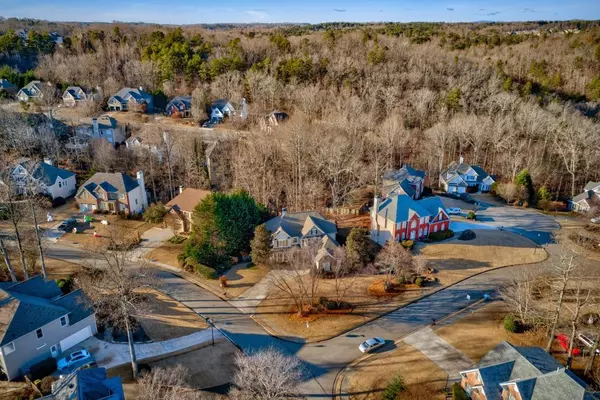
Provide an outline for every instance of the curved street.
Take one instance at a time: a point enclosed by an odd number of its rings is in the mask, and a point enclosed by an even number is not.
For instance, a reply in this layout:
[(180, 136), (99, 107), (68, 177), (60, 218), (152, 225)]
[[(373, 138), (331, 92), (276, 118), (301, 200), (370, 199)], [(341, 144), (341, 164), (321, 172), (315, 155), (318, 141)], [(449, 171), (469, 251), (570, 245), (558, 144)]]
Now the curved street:
[[(557, 245), (553, 243), (553, 232), (560, 227), (555, 219), (535, 211), (489, 205), (477, 212), (482, 222), (527, 236), (546, 248), (550, 255), (546, 261), (536, 264), (513, 266), (489, 271), (469, 278), (459, 283), (428, 296), (344, 334), (322, 342), (307, 344), (273, 337), (248, 315), (227, 301), (175, 274), (162, 270), (158, 272), (161, 284), (160, 289), (204, 317), (210, 317), (218, 328), (246, 353), (271, 346), (299, 357), (307, 368), (307, 378), (301, 389), (306, 398), (331, 398), (336, 377), (342, 368), (362, 355), (356, 347), (366, 338), (380, 336), (391, 342), (400, 339), (430, 324), (433, 318), (440, 320), (481, 299), (485, 293), (492, 294), (518, 271), (524, 268), (547, 268), (558, 251)], [(82, 251), (55, 243), (50, 250), (50, 256), (80, 264), (85, 256)]]

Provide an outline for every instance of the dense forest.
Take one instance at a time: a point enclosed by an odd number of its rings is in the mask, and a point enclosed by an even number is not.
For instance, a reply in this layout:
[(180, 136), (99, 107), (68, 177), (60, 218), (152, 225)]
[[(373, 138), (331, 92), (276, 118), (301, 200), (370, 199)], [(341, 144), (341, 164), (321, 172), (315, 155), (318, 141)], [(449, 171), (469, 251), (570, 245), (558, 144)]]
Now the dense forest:
[[(15, 34), (19, 21), (5, 20), (0, 25), (0, 76), (20, 85), (36, 77), (63, 87), (74, 84), (87, 88), (101, 87), (105, 97), (124, 86), (141, 87), (170, 97), (189, 93), (211, 99), (225, 97), (238, 104), (246, 97), (251, 115), (260, 116), (277, 109), (291, 114), (290, 121), (269, 132), (260, 131), (255, 117), (239, 128), (249, 131), (244, 137), (220, 147), (220, 166), (227, 182), (221, 189), (243, 188), (270, 208), (308, 209), (346, 203), (356, 189), (376, 184), (384, 171), (406, 163), (427, 170), (431, 187), (437, 186), (439, 172), (461, 154), (468, 163), (481, 165), (502, 181), (513, 181), (521, 170), (528, 169), (536, 189), (544, 187), (558, 200), (578, 194), (588, 180), (600, 180), (600, 23), (584, 21), (512, 23), (443, 24), (439, 23), (335, 24), (285, 26), (173, 27), (133, 24), (92, 24), (36, 25), (27, 20), (28, 37), (24, 40)], [(205, 186), (205, 178), (195, 166), (200, 144), (181, 137), (169, 144), (180, 149), (171, 152), (167, 169), (171, 185)], [(95, 149), (94, 169), (126, 170), (144, 165), (143, 156), (122, 157), (115, 149)], [(2, 150), (19, 156), (48, 151), (46, 144), (24, 149), (15, 142), (18, 129), (0, 128)], [(48, 40), (51, 30), (64, 35), (60, 47)], [(153, 185), (164, 185), (152, 176)], [(60, 155), (56, 145), (51, 150)]]

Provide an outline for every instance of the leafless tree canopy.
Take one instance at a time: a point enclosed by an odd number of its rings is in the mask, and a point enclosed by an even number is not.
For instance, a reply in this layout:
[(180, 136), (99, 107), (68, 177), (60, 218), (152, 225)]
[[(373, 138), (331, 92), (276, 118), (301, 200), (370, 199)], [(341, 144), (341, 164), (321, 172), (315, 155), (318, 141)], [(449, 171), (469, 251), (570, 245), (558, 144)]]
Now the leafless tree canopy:
[(154, 368), (149, 372), (142, 373), (138, 382), (139, 391), (138, 396), (141, 399), (156, 400), (208, 400), (210, 397), (190, 387), (188, 382), (189, 378), (189, 373), (182, 365), (178, 365), (172, 368)]
[(299, 386), (302, 381), (303, 373), (301, 362), (295, 357), (286, 355), (273, 348), (269, 348), (252, 354), (239, 354), (236, 359), (236, 364), (238, 368), (233, 380), (235, 386), (230, 393), (230, 398), (237, 400), (278, 400), (299, 398)]

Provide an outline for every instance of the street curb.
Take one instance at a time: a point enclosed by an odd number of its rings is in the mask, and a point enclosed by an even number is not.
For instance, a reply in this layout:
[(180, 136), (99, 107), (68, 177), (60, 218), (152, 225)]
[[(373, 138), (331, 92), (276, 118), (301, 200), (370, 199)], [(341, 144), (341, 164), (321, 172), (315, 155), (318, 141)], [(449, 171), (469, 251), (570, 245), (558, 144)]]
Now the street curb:
[[(362, 327), (372, 322), (417, 302), (427, 298), (444, 290), (449, 289), (469, 279), (489, 272), (505, 268), (512, 267), (519, 265), (534, 265), (545, 261), (549, 258), (549, 254), (540, 246), (530, 239), (529, 240), (538, 248), (545, 252), (546, 256), (544, 259), (534, 263), (525, 264), (519, 263), (496, 267), (483, 271), (474, 274), (459, 280), (447, 286), (441, 288), (417, 298), (413, 299), (406, 303), (400, 306), (369, 320), (364, 321), (353, 327), (326, 338), (312, 341), (302, 340), (292, 340), (275, 333), (271, 328), (267, 327), (255, 318), (242, 310), (240, 310), (243, 314), (247, 315), (259, 325), (270, 335), (280, 340), (292, 343), (307, 344), (320, 343), (346, 334)], [(181, 270), (168, 264), (156, 263), (146, 259), (153, 264), (167, 270), (177, 276), (185, 280), (203, 288), (209, 291), (239, 310), (240, 309), (229, 301), (229, 300), (205, 285), (194, 280), (189, 280), (184, 276), (180, 274)]]
[[(335, 377), (332, 389), (332, 399), (342, 399), (341, 389), (342, 391), (344, 377), (343, 376), (345, 371), (350, 368), (353, 368), (365, 361), (377, 355), (382, 355), (382, 353), (368, 353), (347, 364), (340, 370), (338, 372)], [(437, 321), (437, 323), (441, 323), (474, 307), (487, 301), (484, 299), (480, 299), (470, 304), (463, 308), (443, 317), (441, 320)], [(394, 340), (393, 343), (396, 345), (400, 344), (405, 338), (419, 331), (428, 327), (432, 327), (434, 325), (430, 324), (413, 330), (400, 338)], [(397, 346), (399, 349), (401, 346)]]

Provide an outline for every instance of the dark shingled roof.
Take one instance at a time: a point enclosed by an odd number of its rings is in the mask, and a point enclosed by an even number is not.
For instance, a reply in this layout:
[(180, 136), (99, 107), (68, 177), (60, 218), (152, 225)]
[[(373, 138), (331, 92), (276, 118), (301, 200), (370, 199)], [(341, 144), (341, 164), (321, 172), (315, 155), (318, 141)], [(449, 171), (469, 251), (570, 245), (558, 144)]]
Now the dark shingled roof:
[(95, 193), (94, 192), (98, 186), (109, 192), (113, 192), (126, 193), (139, 186), (138, 181), (135, 179), (123, 173), (96, 173), (81, 186), (85, 188), (91, 193)]
[(10, 285), (2, 285), (0, 289), (0, 347), (65, 315), (69, 314), (69, 323), (73, 324), (93, 314), (93, 309), (89, 300), (81, 290), (77, 290), (67, 295), (63, 296), (55, 281), (44, 281), (40, 274), (26, 281)]
[(284, 215), (275, 217), (266, 222), (265, 226), (270, 233), (275, 233), (280, 227), (289, 235), (292, 237), (303, 237), (312, 225), (316, 226), (326, 234), (336, 233), (337, 229), (336, 224), (326, 219), (320, 214), (314, 211), (309, 211), (307, 212), (285, 213)]

